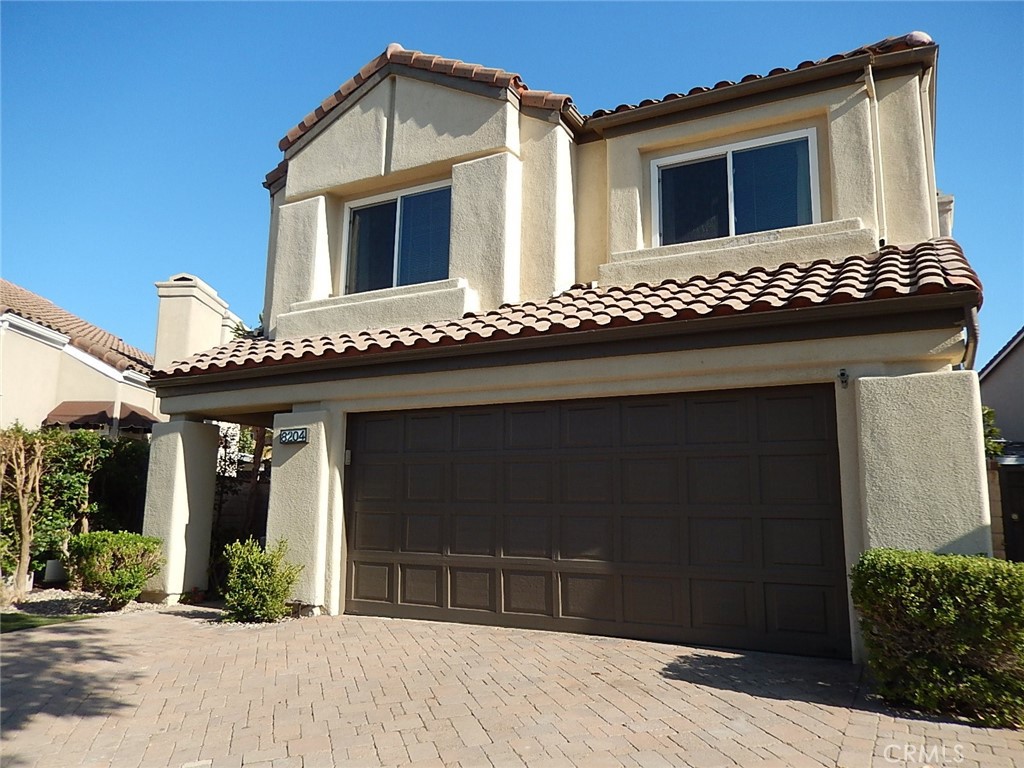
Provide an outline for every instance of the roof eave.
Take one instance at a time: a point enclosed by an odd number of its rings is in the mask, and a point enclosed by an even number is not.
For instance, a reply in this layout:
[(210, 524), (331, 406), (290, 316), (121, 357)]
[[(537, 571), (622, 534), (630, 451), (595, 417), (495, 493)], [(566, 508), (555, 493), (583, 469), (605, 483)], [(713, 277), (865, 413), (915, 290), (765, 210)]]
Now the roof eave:
[(161, 397), (171, 390), (196, 384), (259, 378), (286, 372), (300, 372), (328, 367), (357, 367), (406, 360), (475, 355), (529, 348), (582, 344), (598, 341), (666, 335), (700, 333), (722, 330), (817, 322), (824, 318), (838, 320), (872, 317), (889, 313), (926, 311), (977, 306), (982, 298), (980, 292), (973, 289), (958, 290), (801, 307), (742, 312), (731, 315), (718, 315), (568, 332), (520, 335), (492, 340), (415, 347), (367, 353), (317, 357), (306, 360), (275, 360), (202, 372), (167, 375), (159, 374), (150, 380), (150, 385)]
[(929, 45), (891, 53), (875, 54), (867, 52), (851, 57), (809, 66), (730, 85), (659, 102), (599, 116), (585, 118), (582, 132), (601, 134), (608, 129), (694, 109), (699, 107), (733, 100), (819, 80), (823, 80), (847, 73), (862, 70), (870, 63), (875, 70), (890, 68), (913, 63), (919, 63), (934, 66), (938, 50), (938, 45)]

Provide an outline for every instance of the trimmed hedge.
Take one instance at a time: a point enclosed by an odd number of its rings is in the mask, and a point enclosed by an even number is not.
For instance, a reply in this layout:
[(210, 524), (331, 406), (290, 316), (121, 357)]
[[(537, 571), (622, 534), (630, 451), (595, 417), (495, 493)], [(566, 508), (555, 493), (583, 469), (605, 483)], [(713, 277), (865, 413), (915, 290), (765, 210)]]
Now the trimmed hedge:
[(73, 536), (69, 541), (66, 565), (71, 583), (88, 591), (96, 592), (106, 599), (111, 608), (118, 609), (136, 599), (142, 591), (148, 579), (157, 574), (163, 563), (160, 539), (127, 532), (98, 531)]
[(228, 564), (228, 572), (224, 597), (227, 620), (242, 622), (273, 622), (285, 617), (289, 612), (286, 601), (303, 566), (285, 562), (287, 551), (287, 542), (281, 539), (274, 547), (264, 550), (254, 539), (250, 538), (244, 542), (237, 541), (227, 545), (223, 551)]
[(864, 553), (852, 571), (852, 599), (860, 615), (865, 644), (879, 693), (891, 703), (933, 713), (955, 714), (987, 726), (1024, 727), (1024, 565), (978, 556), (940, 555), (924, 552), (877, 549)]

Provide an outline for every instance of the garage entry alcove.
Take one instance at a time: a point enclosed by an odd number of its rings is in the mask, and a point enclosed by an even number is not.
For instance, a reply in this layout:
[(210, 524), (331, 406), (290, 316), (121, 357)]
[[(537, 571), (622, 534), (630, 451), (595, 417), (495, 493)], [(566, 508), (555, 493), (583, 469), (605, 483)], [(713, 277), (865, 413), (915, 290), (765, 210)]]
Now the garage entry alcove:
[(348, 549), (346, 612), (579, 632), (801, 654), (849, 658), (850, 646), (833, 388), (827, 384), (806, 386), (357, 414), (349, 416), (346, 515)]

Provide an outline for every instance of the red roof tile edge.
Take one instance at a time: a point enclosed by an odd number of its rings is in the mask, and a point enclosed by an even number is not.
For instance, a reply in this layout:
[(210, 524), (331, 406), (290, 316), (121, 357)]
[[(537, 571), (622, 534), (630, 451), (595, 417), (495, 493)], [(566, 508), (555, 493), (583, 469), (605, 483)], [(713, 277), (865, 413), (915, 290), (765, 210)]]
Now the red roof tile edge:
[(935, 47), (935, 42), (926, 32), (914, 31), (907, 34), (889, 38), (843, 53), (835, 54), (816, 61), (803, 61), (792, 69), (781, 67), (774, 68), (767, 75), (749, 74), (736, 81), (720, 81), (711, 87), (699, 86), (692, 88), (686, 92), (670, 93), (659, 99), (646, 99), (636, 104), (621, 104), (611, 109), (599, 109), (584, 118), (584, 122), (609, 115), (632, 111), (664, 102), (676, 100), (715, 90), (719, 90), (739, 84), (781, 75), (797, 70), (802, 70), (863, 55), (875, 56), (926, 47)]
[(156, 380), (383, 353), (603, 329), (874, 300), (906, 296), (981, 290), (981, 283), (954, 239), (942, 238), (907, 247), (886, 246), (870, 257), (855, 256), (838, 263), (822, 260), (807, 264), (790, 263), (769, 269), (758, 266), (742, 274), (727, 272), (711, 277), (696, 276), (685, 280), (668, 279), (657, 285), (592, 287), (578, 285), (543, 302), (526, 302), (444, 323), (286, 340), (245, 339), (199, 354), (153, 374)]
[(47, 299), (5, 279), (0, 279), (0, 313), (9, 312), (69, 337), (70, 344), (120, 371), (131, 370), (147, 375), (152, 372), (154, 360), (150, 354), (127, 343), (115, 335), (84, 320), (63, 309)]
[[(407, 50), (397, 43), (390, 43), (382, 53), (363, 66), (356, 75), (347, 80), (280, 140), (279, 147), (283, 152), (291, 147), (318, 122), (340, 104), (361, 85), (389, 63), (505, 88), (519, 95), (524, 106), (562, 111), (568, 110), (572, 103), (571, 96), (529, 89), (518, 74), (412, 50)], [(272, 183), (268, 175), (267, 184)]]

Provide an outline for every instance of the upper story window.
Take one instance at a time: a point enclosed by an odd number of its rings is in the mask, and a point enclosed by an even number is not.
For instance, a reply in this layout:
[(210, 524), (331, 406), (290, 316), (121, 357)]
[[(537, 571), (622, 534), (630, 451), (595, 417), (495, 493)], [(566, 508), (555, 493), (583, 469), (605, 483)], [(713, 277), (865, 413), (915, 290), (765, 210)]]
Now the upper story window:
[(703, 240), (819, 222), (819, 207), (815, 131), (808, 129), (720, 147), (658, 159), (652, 162), (652, 198), (654, 246)]
[(447, 279), (448, 275), (451, 208), (451, 186), (446, 182), (442, 185), (431, 185), (361, 200), (346, 205), (346, 233), (343, 237), (347, 245), (345, 294)]

